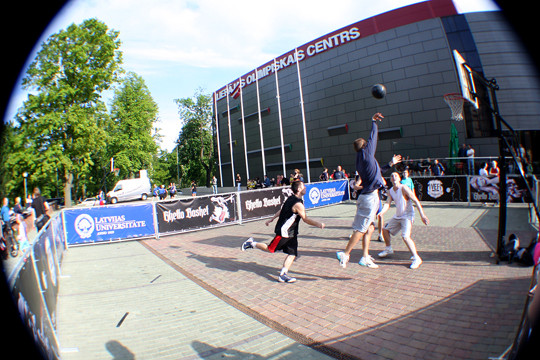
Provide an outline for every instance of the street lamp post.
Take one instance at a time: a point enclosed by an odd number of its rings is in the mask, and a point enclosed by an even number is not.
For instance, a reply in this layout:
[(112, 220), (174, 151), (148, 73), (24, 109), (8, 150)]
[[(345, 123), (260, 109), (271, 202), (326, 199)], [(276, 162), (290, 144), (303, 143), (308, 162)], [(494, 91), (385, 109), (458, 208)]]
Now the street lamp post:
[(26, 172), (23, 173), (24, 183), (25, 197), (25, 201), (26, 203), (27, 195), (27, 181), (28, 173)]

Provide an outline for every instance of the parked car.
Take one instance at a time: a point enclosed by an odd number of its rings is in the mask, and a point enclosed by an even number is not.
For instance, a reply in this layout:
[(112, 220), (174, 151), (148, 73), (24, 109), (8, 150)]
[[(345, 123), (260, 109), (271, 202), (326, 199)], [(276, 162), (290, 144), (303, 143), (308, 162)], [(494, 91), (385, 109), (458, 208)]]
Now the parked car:
[(93, 197), (91, 198), (87, 198), (83, 200), (83, 201), (76, 205), (78, 207), (89, 207), (98, 206), (99, 204), (99, 200), (97, 197)]
[(138, 199), (142, 200), (146, 200), (151, 193), (151, 187), (150, 180), (146, 177), (139, 178), (123, 180), (118, 181), (113, 190), (107, 193), (107, 202), (113, 204), (123, 201), (137, 200)]

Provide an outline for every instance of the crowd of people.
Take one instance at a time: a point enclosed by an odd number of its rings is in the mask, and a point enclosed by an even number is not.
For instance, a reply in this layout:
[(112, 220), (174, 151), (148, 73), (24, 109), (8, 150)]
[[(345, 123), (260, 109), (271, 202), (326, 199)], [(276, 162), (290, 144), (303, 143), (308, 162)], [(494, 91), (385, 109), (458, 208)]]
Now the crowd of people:
[(41, 194), (40, 189), (36, 187), (30, 195), (22, 202), (21, 197), (15, 197), (13, 207), (10, 207), (9, 198), (3, 198), (2, 202), (2, 206), (0, 210), (0, 216), (2, 227), (2, 235), (3, 239), (7, 238), (8, 234), (11, 230), (13, 234), (13, 239), (16, 243), (16, 247), (19, 251), (16, 256), (23, 252), (31, 245), (28, 237), (29, 225), (35, 228), (39, 231), (43, 228), (50, 218), (50, 207), (46, 200)]
[(177, 191), (176, 184), (171, 182), (167, 188), (164, 184), (160, 185), (155, 184), (152, 191), (154, 198), (159, 198), (159, 200), (163, 200), (167, 198), (168, 195), (172, 200), (176, 195)]

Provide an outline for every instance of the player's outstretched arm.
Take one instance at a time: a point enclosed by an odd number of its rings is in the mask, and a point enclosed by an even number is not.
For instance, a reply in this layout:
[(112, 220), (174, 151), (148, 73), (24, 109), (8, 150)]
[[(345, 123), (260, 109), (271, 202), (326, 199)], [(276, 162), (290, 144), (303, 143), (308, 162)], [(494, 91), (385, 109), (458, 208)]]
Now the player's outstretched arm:
[(307, 216), (304, 205), (302, 203), (298, 203), (294, 205), (293, 210), (293, 211), (299, 215), (304, 222), (310, 225), (318, 227), (324, 230), (325, 224), (321, 222), (319, 222), (308, 217)]
[(268, 225), (275, 219), (279, 217), (281, 210), (281, 209), (277, 211), (272, 218), (268, 219), (265, 223), (266, 226), (270, 226)]

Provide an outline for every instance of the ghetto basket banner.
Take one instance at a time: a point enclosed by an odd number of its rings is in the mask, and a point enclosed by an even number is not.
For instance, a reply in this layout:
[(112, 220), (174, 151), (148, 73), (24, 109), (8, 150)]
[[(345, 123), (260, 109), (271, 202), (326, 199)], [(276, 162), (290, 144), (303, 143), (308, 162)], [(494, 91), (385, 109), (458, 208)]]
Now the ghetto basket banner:
[(172, 201), (165, 201), (156, 203), (156, 213), (159, 233), (179, 232), (189, 230), (213, 226), (237, 221), (236, 210), (236, 194), (221, 194), (207, 197), (195, 197), (191, 199), (187, 199)]
[[(499, 190), (500, 188), (499, 177), (491, 177), (478, 175), (470, 177), (470, 184), (471, 202), (498, 202), (500, 195)], [(508, 176), (506, 181), (507, 191), (506, 201), (509, 203), (531, 203), (532, 199), (524, 180), (519, 176)], [(532, 177), (527, 178), (530, 187), (532, 188)]]
[(260, 190), (246, 191), (239, 193), (242, 215), (242, 219), (245, 220), (253, 219), (267, 216), (275, 214), (280, 209), (284, 202), (293, 193), (289, 185), (285, 187), (276, 187)]

